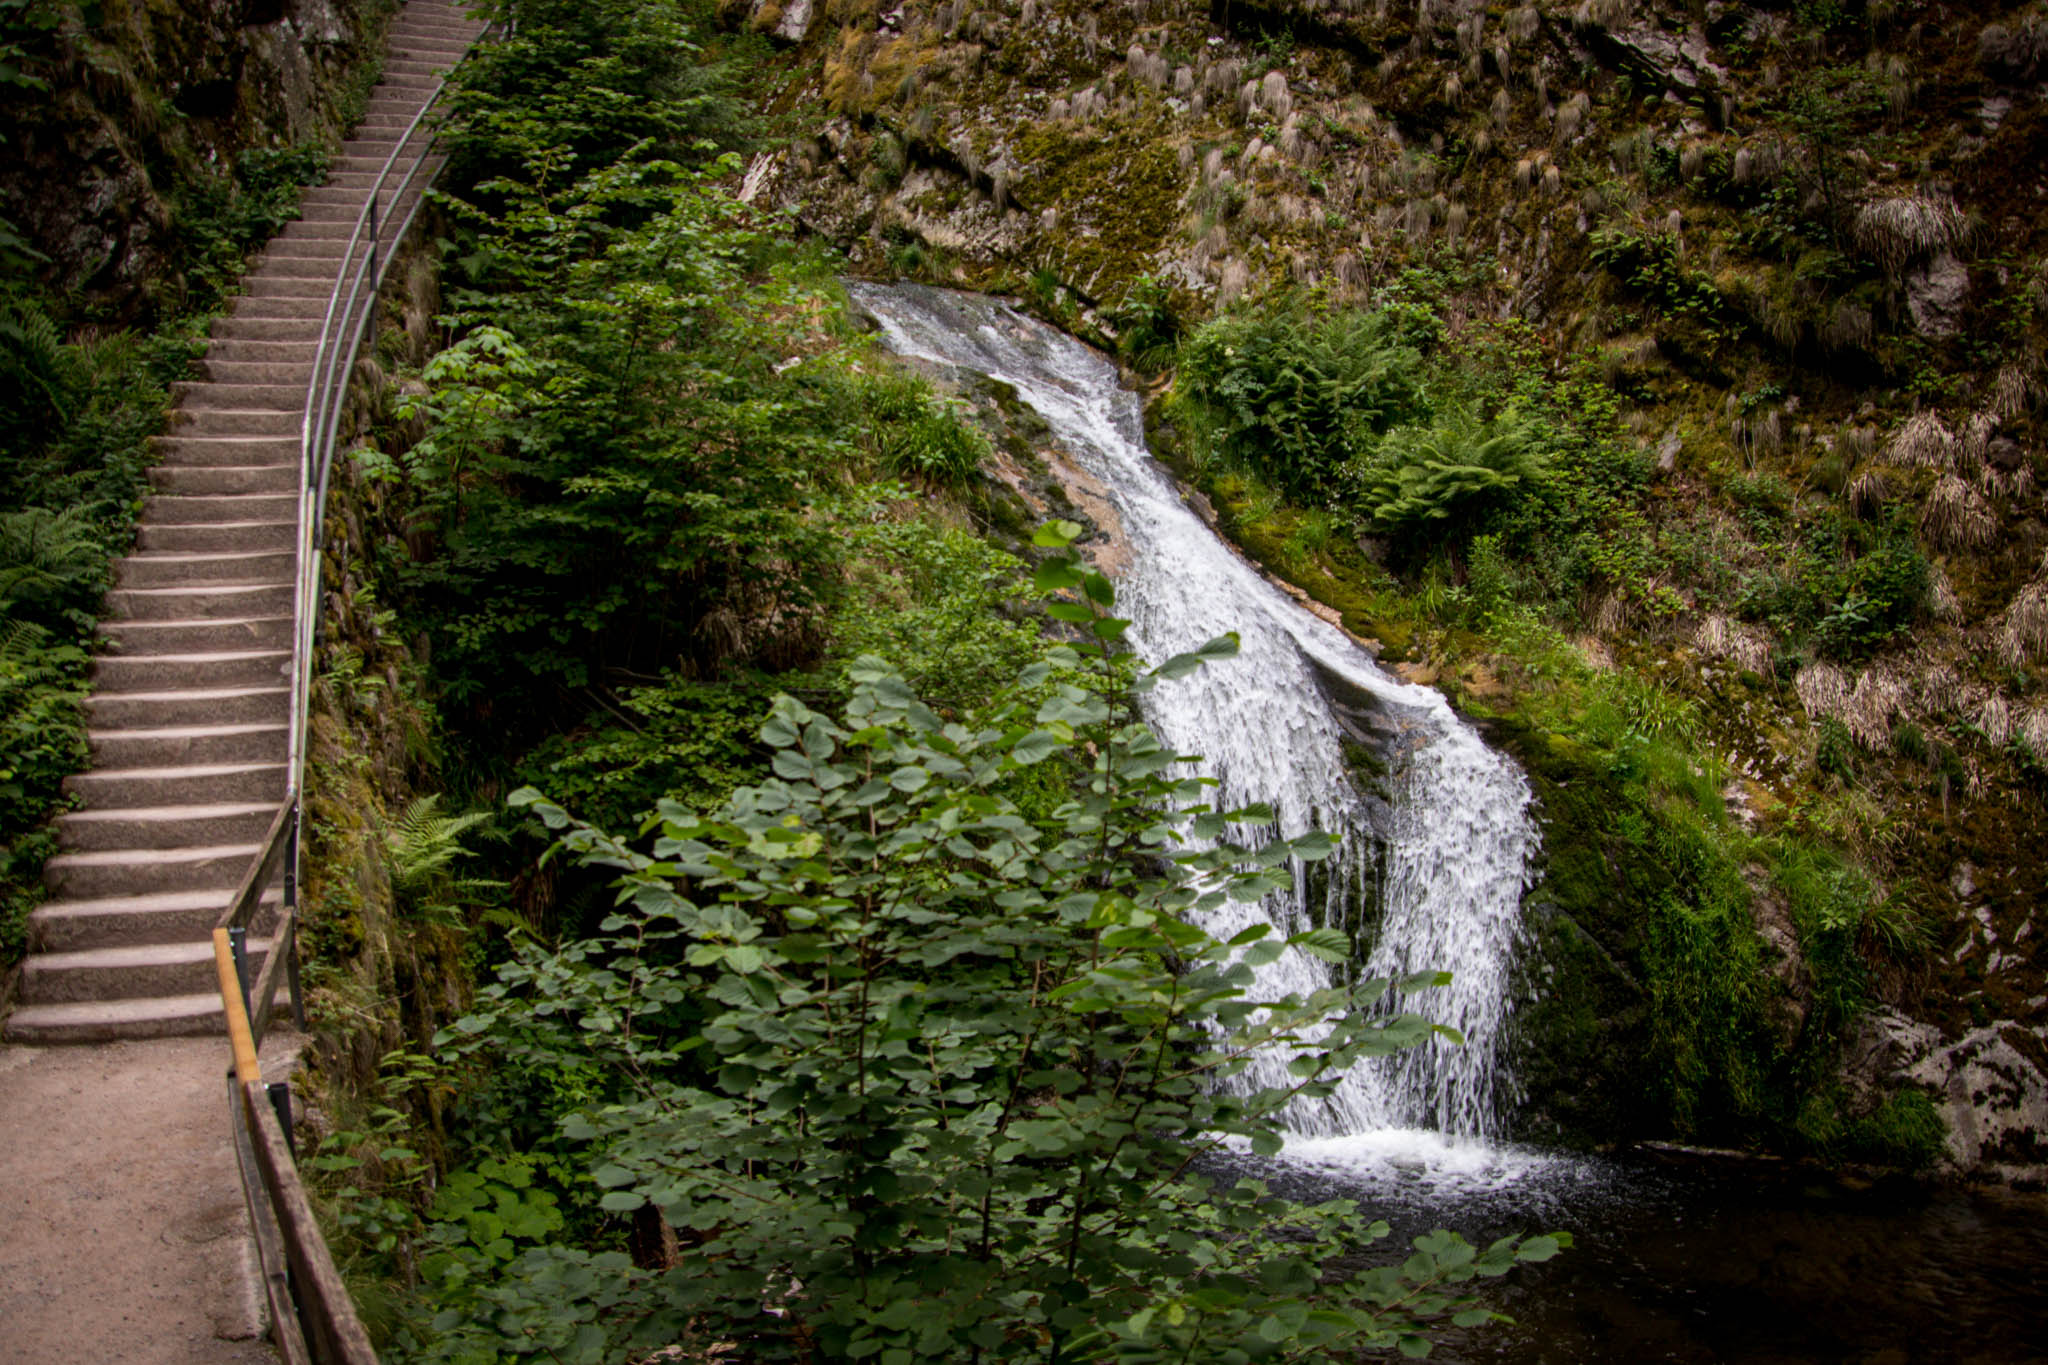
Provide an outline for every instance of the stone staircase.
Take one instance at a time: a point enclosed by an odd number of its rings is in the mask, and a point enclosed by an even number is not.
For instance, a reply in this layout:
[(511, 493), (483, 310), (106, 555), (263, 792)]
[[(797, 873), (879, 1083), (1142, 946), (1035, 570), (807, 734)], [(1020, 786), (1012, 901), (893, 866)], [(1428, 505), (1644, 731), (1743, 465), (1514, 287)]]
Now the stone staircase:
[[(303, 192), (301, 215), (269, 245), (230, 312), (214, 324), (200, 381), (177, 385), (171, 431), (160, 439), (134, 553), (116, 564), (88, 706), (92, 769), (66, 782), (81, 807), (56, 821), (61, 851), (45, 868), (51, 899), (32, 913), (19, 1005), (6, 1023), (9, 1042), (82, 1042), (224, 1030), (209, 937), (286, 796), (300, 434), (307, 388), (338, 266), (370, 187), (407, 126), (483, 27), (452, 4), (412, 0), (392, 23), (383, 73), (355, 137), (344, 145), (325, 184)], [(269, 945), (252, 933), (249, 969), (257, 970)], [(271, 889), (258, 927), (274, 916), (280, 892)], [(379, 203), (387, 222), (406, 207)]]

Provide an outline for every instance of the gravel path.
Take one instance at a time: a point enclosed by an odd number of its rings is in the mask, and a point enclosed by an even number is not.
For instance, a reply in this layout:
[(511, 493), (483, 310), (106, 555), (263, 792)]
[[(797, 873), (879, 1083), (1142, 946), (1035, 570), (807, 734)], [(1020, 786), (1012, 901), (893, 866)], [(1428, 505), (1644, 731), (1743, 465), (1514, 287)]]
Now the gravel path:
[[(74, 1365), (86, 1361), (118, 1361), (128, 1365), (270, 1365), (276, 1358), (264, 1337), (267, 1325), (228, 1124), (225, 1038), (207, 1037), (50, 1048), (0, 1047), (0, 1359), (12, 1365)], [(280, 1029), (264, 1048), (266, 1075), (287, 1076), (293, 1037)]]

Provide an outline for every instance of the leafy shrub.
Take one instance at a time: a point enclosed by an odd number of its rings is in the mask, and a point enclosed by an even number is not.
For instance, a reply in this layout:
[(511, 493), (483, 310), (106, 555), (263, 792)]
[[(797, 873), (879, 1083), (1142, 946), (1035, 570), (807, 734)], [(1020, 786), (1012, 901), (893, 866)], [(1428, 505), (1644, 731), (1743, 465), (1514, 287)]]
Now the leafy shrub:
[(1117, 342), (1119, 351), (1133, 364), (1145, 369), (1156, 369), (1171, 361), (1182, 337), (1182, 322), (1171, 305), (1169, 287), (1165, 282), (1150, 276), (1142, 276), (1132, 282), (1122, 303), (1108, 313), (1109, 319), (1118, 330)]
[(991, 449), (985, 436), (968, 422), (957, 402), (937, 396), (926, 379), (892, 368), (863, 377), (859, 389), (861, 412), (867, 424), (863, 437), (883, 470), (893, 475), (941, 485), (960, 486), (970, 481)]
[[(975, 727), (946, 724), (879, 662), (862, 663), (840, 720), (783, 696), (760, 733), (778, 775), (703, 817), (666, 803), (651, 856), (577, 821), (533, 792), (519, 793), (582, 857), (625, 873), (602, 937), (555, 953), (527, 950), (441, 1042), (465, 1053), (606, 1062), (612, 1094), (559, 1116), (606, 1211), (656, 1217), (698, 1243), (668, 1271), (641, 1273), (622, 1254), (552, 1243), (499, 1262), (456, 1244), (423, 1355), (458, 1360), (532, 1349), (576, 1363), (726, 1343), (750, 1358), (1074, 1361), (1342, 1360), (1373, 1348), (1424, 1354), (1431, 1321), (1476, 1326), (1491, 1317), (1459, 1286), (1556, 1253), (1559, 1237), (1504, 1238), (1482, 1251), (1445, 1232), (1418, 1238), (1401, 1265), (1343, 1270), (1345, 1256), (1389, 1233), (1345, 1200), (1307, 1207), (1274, 1197), (1255, 1181), (1210, 1177), (1189, 1164), (1228, 1135), (1270, 1155), (1288, 1098), (1327, 1090), (1342, 1067), (1428, 1038), (1424, 1020), (1372, 1009), (1385, 994), (1436, 982), (1437, 976), (1257, 999), (1251, 968), (1289, 950), (1342, 957), (1343, 935), (1316, 929), (1279, 942), (1261, 925), (1224, 944), (1188, 918), (1290, 881), (1292, 860), (1326, 857), (1332, 841), (1320, 833), (1254, 850), (1182, 843), (1181, 820), (1203, 841), (1270, 813), (1213, 811), (1130, 707), (1108, 582), (1063, 553), (1040, 568), (1039, 581), (1092, 640), (1095, 682), (991, 714)], [(1000, 794), (1008, 776), (1059, 757), (1090, 774), (1056, 815), (1036, 825)], [(1229, 1084), (1260, 1045), (1296, 1051), (1293, 1086), (1242, 1094)], [(1228, 636), (1135, 679), (1138, 690), (1235, 652)], [(1062, 647), (1018, 677), (1021, 697), (1084, 659)]]
[(13, 619), (55, 626), (67, 620), (90, 623), (107, 578), (107, 548), (84, 508), (70, 507), (57, 512), (43, 506), (0, 515), (0, 620)]
[(49, 633), (31, 623), (0, 618), (0, 840), (32, 828), (58, 801), (61, 780), (83, 767), (86, 756), (81, 707), (88, 654), (75, 644), (53, 643)]
[(237, 155), (232, 169), (193, 180), (183, 186), (174, 214), (179, 250), (177, 258), (185, 276), (180, 312), (209, 312), (219, 308), (241, 273), (246, 257), (297, 215), (301, 189), (324, 178), (329, 154), (317, 144), (274, 148), (251, 148)]
[(849, 558), (845, 588), (833, 604), (831, 655), (841, 671), (861, 656), (883, 657), (920, 694), (949, 710), (971, 711), (1001, 693), (1009, 681), (1037, 652), (1040, 632), (1036, 623), (1013, 619), (1010, 605), (1023, 588), (1022, 562), (967, 532), (914, 520), (858, 521), (847, 530)]
[(1548, 468), (1531, 423), (1511, 412), (1486, 423), (1461, 413), (1426, 426), (1403, 426), (1389, 433), (1368, 456), (1355, 462), (1345, 473), (1362, 516), (1377, 529), (1399, 535), (1454, 536), (1537, 492)]
[(1295, 498), (1308, 498), (1323, 489), (1344, 463), (1370, 448), (1379, 432), (1424, 414), (1420, 352), (1401, 338), (1408, 317), (1341, 309), (1316, 309), (1297, 299), (1286, 299), (1220, 316), (1196, 331), (1182, 348), (1178, 386), (1182, 398), (1195, 409), (1197, 438), (1209, 442), (1225, 461), (1271, 481)]
[(509, 35), (470, 54), (453, 94), (450, 125), (442, 137), (450, 153), (449, 179), (456, 185), (481, 186), (501, 177), (531, 177), (535, 152), (544, 153), (553, 172), (574, 179), (643, 147), (649, 158), (695, 163), (704, 159), (703, 149), (731, 149), (746, 138), (747, 122), (731, 65), (707, 58), (689, 24), (690, 8), (655, 0), (493, 0), (486, 11), (510, 24)]
[(583, 724), (546, 739), (521, 760), (516, 772), (523, 783), (545, 786), (592, 819), (609, 827), (632, 827), (651, 814), (664, 798), (707, 807), (721, 804), (734, 788), (761, 777), (765, 762), (754, 737), (768, 708), (770, 692), (765, 683), (744, 677), (704, 682), (669, 675), (656, 684), (627, 690), (608, 708), (595, 709)]
[(1862, 556), (1849, 567), (1842, 597), (1815, 627), (1814, 640), (1819, 650), (1830, 657), (1845, 660), (1866, 657), (1885, 643), (1907, 632), (1918, 616), (1929, 587), (1930, 569), (1926, 558), (1909, 535), (1893, 533), (1873, 552)]

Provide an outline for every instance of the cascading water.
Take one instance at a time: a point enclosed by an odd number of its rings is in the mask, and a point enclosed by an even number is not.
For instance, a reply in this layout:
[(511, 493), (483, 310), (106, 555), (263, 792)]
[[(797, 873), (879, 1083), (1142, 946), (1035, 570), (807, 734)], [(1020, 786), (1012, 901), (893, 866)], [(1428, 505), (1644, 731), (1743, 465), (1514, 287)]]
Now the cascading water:
[[(1526, 782), (1516, 767), (1487, 748), (1434, 691), (1393, 680), (1347, 636), (1288, 598), (1222, 543), (1192, 511), (1145, 448), (1141, 408), (1107, 360), (1070, 338), (990, 299), (921, 287), (848, 286), (898, 353), (984, 374), (1011, 386), (1047, 422), (1082, 469), (1105, 488), (1129, 547), (1130, 563), (1118, 576), (1119, 611), (1132, 619), (1129, 637), (1142, 656), (1157, 661), (1234, 629), (1242, 640), (1240, 657), (1159, 687), (1147, 699), (1148, 718), (1165, 743), (1202, 759), (1226, 807), (1269, 804), (1283, 838), (1322, 828), (1342, 840), (1337, 855), (1314, 870), (1298, 868), (1293, 892), (1219, 911), (1208, 927), (1226, 937), (1263, 918), (1288, 934), (1319, 924), (1351, 925), (1377, 900), (1381, 922), (1363, 974), (1370, 977), (1437, 969), (1452, 972), (1452, 985), (1406, 998), (1403, 1005), (1461, 1032), (1462, 1048), (1439, 1040), (1397, 1057), (1357, 1066), (1329, 1099), (1296, 1103), (1289, 1125), (1307, 1138), (1421, 1127), (1455, 1137), (1497, 1137), (1501, 1099), (1497, 1051), (1511, 1003), (1510, 972), (1520, 931), (1519, 902), (1535, 837)], [(1347, 726), (1338, 691), (1353, 693), (1376, 713), (1377, 729), (1396, 738), (1386, 809), (1362, 790), (1346, 759)], [(1293, 949), (1260, 970), (1261, 984), (1276, 993), (1312, 991), (1332, 984), (1332, 966)], [(1286, 1057), (1261, 1058), (1254, 1084), (1286, 1084)]]

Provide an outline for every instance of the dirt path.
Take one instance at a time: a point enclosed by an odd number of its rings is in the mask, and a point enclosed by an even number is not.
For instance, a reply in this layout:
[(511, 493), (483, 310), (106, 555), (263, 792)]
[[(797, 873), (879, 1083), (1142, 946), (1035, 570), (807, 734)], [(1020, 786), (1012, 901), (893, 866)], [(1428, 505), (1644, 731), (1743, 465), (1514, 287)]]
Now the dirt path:
[[(224, 1078), (228, 1055), (225, 1038), (207, 1037), (109, 1043), (91, 1047), (0, 1047), (0, 1359), (12, 1365), (73, 1365), (85, 1361), (117, 1361), (132, 1365), (268, 1365), (276, 1359), (263, 1335), (267, 1329), (228, 1124)], [(264, 1047), (266, 1075), (287, 1075), (292, 1038), (280, 1030)]]

